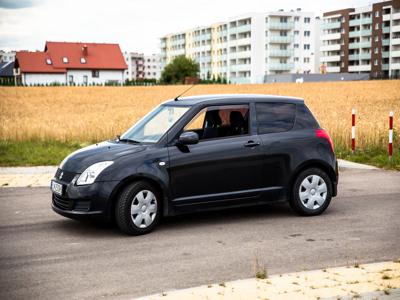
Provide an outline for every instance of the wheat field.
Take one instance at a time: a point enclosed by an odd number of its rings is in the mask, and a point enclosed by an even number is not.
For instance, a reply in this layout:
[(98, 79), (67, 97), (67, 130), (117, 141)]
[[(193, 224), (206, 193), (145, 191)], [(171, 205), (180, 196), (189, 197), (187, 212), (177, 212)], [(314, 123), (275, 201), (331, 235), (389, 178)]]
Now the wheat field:
[[(0, 140), (14, 141), (33, 140), (86, 141), (98, 141), (111, 138), (123, 132), (156, 105), (181, 93), (187, 86), (178, 85), (174, 86), (125, 87), (0, 87)], [(293, 83), (249, 85), (197, 85), (186, 94), (189, 95), (231, 93), (256, 93), (295, 96), (304, 98), (306, 103), (318, 119), (322, 127), (328, 130), (336, 145), (348, 146), (350, 142), (351, 122), (351, 108), (357, 109), (357, 146), (362, 147), (375, 146), (386, 147), (388, 136), (388, 115), (391, 110), (395, 113), (395, 128), (399, 125), (400, 105), (400, 80), (381, 81), (310, 83), (297, 84)]]

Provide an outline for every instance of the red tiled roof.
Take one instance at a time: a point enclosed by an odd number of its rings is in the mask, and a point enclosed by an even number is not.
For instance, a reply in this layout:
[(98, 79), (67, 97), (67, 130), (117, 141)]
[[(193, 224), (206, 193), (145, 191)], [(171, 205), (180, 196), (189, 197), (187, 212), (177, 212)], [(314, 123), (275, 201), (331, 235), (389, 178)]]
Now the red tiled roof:
[[(17, 56), (18, 64), (21, 69), (21, 72), (32, 73), (65, 73), (67, 69), (96, 69), (119, 70), (123, 70), (127, 68), (125, 61), (120, 48), (118, 44), (79, 43), (63, 42), (46, 42), (45, 51), (43, 52), (17, 52)], [(46, 64), (46, 59), (51, 59), (52, 64), (50, 65)], [(63, 62), (63, 57), (67, 57), (68, 63)], [(85, 58), (85, 63), (81, 63), (81, 58)]]

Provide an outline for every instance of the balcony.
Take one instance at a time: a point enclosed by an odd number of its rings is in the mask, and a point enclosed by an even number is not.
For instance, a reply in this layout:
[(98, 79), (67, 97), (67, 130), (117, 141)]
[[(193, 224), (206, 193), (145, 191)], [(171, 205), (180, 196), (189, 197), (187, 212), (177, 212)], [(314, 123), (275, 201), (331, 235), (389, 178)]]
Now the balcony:
[(229, 34), (241, 33), (242, 32), (247, 32), (251, 31), (251, 24), (246, 24), (248, 25), (243, 25), (235, 27), (230, 28), (229, 30)]
[(392, 32), (400, 32), (400, 25), (394, 25), (396, 26), (392, 26)]
[(339, 66), (336, 66), (332, 67), (326, 67), (327, 74), (328, 73), (338, 73), (340, 72), (340, 68)]
[(349, 72), (360, 72), (371, 71), (371, 66), (370, 64), (366, 64), (364, 65), (359, 65), (349, 66), (348, 69)]
[(390, 33), (390, 28), (388, 25), (387, 27), (383, 27), (382, 30), (383, 33)]
[(268, 23), (267, 24), (267, 28), (270, 30), (292, 30), (294, 27), (294, 22), (270, 22)]
[(349, 49), (354, 49), (365, 48), (369, 48), (371, 47), (371, 43), (369, 42), (360, 42), (356, 43), (350, 43), (349, 45)]
[(294, 68), (294, 64), (292, 63), (268, 63), (267, 66), (268, 70), (277, 71), (288, 71), (293, 69)]
[(276, 50), (269, 50), (269, 57), (289, 57), (293, 56), (294, 51), (293, 49), (289, 49), (283, 50), (278, 49)]
[(227, 30), (221, 30), (223, 31), (219, 31), (217, 35), (219, 37), (223, 37), (227, 36), (228, 32), (227, 34)]
[(341, 23), (339, 22), (326, 22), (328, 23), (323, 23), (321, 26), (321, 27), (323, 30), (328, 29), (337, 29), (341, 28)]
[(233, 77), (229, 79), (230, 83), (237, 84), (247, 84), (251, 83), (251, 78), (249, 77)]
[(385, 46), (389, 46), (390, 44), (390, 39), (383, 39), (382, 41), (382, 45)]
[(340, 56), (338, 55), (331, 55), (329, 56), (324, 56), (320, 58), (320, 61), (323, 62), (339, 62), (340, 60)]
[(365, 30), (361, 30), (361, 36), (368, 36), (372, 35), (372, 30), (371, 29), (367, 29)]
[(237, 64), (235, 65), (231, 65), (230, 68), (231, 71), (250, 71), (251, 69), (251, 64)]
[(364, 18), (352, 20), (351, 21), (350, 19), (349, 26), (358, 26), (362, 25), (371, 24), (372, 22), (372, 17), (368, 17), (370, 18)]
[[(391, 57), (400, 57), (400, 50), (396, 50), (398, 51), (391, 51), (390, 53)], [(385, 53), (389, 54), (389, 52), (382, 52)]]
[(269, 42), (272, 43), (292, 43), (294, 38), (295, 37), (291, 35), (289, 36), (277, 36), (271, 35), (273, 36), (269, 36)]
[(341, 45), (339, 44), (333, 44), (329, 45), (324, 45), (320, 47), (320, 51), (339, 51), (341, 47)]
[(238, 58), (236, 59), (243, 58), (250, 58), (251, 56), (251, 50), (246, 50), (248, 51), (240, 51), (233, 53), (230, 54), (230, 58)]
[(400, 68), (400, 63), (392, 63), (390, 67), (391, 67), (392, 71), (394, 69), (399, 70)]
[(359, 37), (360, 35), (360, 31), (350, 31), (349, 33), (349, 37)]
[(400, 20), (400, 12), (396, 12), (398, 13), (393, 13), (392, 16), (392, 20)]
[(339, 40), (341, 38), (341, 34), (339, 33), (332, 33), (328, 34), (325, 34), (321, 36), (321, 40)]
[(389, 70), (389, 64), (382, 64), (382, 70)]
[[(382, 52), (382, 58), (389, 58), (390, 52), (386, 51), (384, 52)], [(392, 54), (393, 56), (393, 51)]]
[(398, 38), (393, 38), (391, 42), (391, 45), (400, 45), (400, 37)]

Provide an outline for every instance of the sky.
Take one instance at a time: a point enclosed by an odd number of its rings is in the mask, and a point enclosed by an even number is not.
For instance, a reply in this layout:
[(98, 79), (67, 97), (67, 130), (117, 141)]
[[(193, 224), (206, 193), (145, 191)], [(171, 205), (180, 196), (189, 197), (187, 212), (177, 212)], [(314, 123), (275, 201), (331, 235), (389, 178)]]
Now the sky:
[(231, 17), (245, 13), (275, 11), (281, 9), (288, 10), (300, 8), (304, 11), (311, 11), (320, 16), (325, 11), (368, 5), (373, 2), (368, 0), (323, 0), (311, 1), (281, 0), (275, 1), (257, 0), (141, 0), (25, 0), (0, 0), (0, 49), (7, 50), (43, 50), (46, 41), (94, 42), (119, 43), (123, 51), (138, 52), (147, 54), (159, 52), (159, 38), (166, 34), (226, 20)]

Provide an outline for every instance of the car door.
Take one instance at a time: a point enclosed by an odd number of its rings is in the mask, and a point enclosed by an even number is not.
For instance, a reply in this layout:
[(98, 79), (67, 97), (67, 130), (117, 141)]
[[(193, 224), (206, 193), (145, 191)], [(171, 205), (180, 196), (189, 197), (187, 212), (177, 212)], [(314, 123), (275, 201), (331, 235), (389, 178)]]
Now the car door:
[(267, 188), (269, 192), (267, 196), (268, 200), (274, 200), (285, 195), (282, 192), (291, 177), (291, 163), (293, 156), (302, 151), (301, 142), (295, 139), (295, 134), (290, 131), (293, 127), (295, 119), (296, 109), (296, 104), (291, 103), (271, 102), (264, 102), (260, 103), (256, 103), (257, 131), (262, 143), (261, 150), (264, 154), (262, 173), (263, 186)]
[[(252, 121), (249, 104), (235, 105), (206, 107), (195, 116), (182, 131), (194, 131), (200, 135), (200, 143), (183, 147), (175, 146), (169, 146), (169, 171), (173, 205), (178, 206), (193, 205), (205, 203), (215, 203), (241, 199), (251, 199), (258, 196), (259, 190), (262, 186), (261, 174), (262, 168), (260, 146), (261, 142), (251, 126)], [(247, 128), (239, 131), (236, 125), (241, 123), (239, 113), (241, 113)], [(190, 124), (198, 123), (196, 128), (190, 128)], [(204, 114), (204, 120), (197, 119)], [(202, 128), (197, 128), (201, 124)]]

